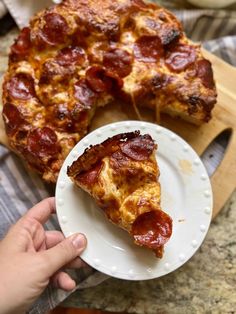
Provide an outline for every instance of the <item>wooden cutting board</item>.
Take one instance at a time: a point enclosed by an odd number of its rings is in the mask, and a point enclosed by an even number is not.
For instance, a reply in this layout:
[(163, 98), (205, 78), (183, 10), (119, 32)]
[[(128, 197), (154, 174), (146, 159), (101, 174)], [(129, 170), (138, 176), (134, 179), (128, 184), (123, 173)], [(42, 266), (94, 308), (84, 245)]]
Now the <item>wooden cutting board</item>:
[[(174, 119), (165, 115), (161, 115), (161, 125), (172, 130), (186, 140), (195, 150), (200, 156), (213, 140), (224, 130), (232, 129), (232, 135), (223, 159), (211, 178), (214, 199), (213, 218), (217, 215), (236, 187), (236, 101), (236, 69), (225, 62), (221, 59), (208, 52), (203, 50), (205, 57), (211, 61), (213, 65), (214, 75), (217, 83), (218, 101), (213, 111), (213, 117), (210, 122), (199, 127), (188, 123), (182, 120)], [(104, 120), (107, 123), (128, 119), (127, 114), (122, 111), (117, 105), (113, 106), (107, 106), (100, 110), (93, 121), (92, 130), (104, 124)], [(144, 118), (149, 121), (153, 122), (153, 113), (148, 115)], [(134, 118), (131, 113), (128, 118)]]
[(201, 155), (212, 141), (223, 131), (229, 129), (233, 131), (223, 159), (211, 178), (214, 199), (213, 218), (217, 215), (236, 187), (236, 69), (225, 62), (221, 59), (204, 50), (204, 56), (212, 62), (214, 72), (214, 76), (216, 80), (218, 96), (218, 101), (213, 112), (213, 117), (210, 122), (200, 127), (197, 127), (181, 121), (170, 119), (166, 117), (162, 124), (166, 127), (172, 130), (181, 136)]
[[(236, 69), (217, 57), (204, 50), (205, 57), (211, 61), (213, 65), (215, 79), (217, 83), (218, 97), (218, 102), (213, 112), (213, 117), (210, 122), (200, 127), (192, 125), (186, 122), (163, 115), (161, 119), (161, 124), (177, 133), (187, 141), (196, 151), (200, 156), (212, 141), (223, 131), (228, 129), (232, 129), (232, 133), (231, 138), (223, 159), (211, 178), (214, 200), (213, 218), (217, 215), (236, 187), (236, 101)], [(117, 121), (126, 120), (134, 117), (125, 111), (118, 105), (108, 106), (98, 110), (92, 124), (91, 130), (105, 124)], [(3, 123), (0, 118), (0, 143), (7, 145), (7, 141), (4, 130)], [(145, 119), (150, 121), (150, 115), (147, 115)]]

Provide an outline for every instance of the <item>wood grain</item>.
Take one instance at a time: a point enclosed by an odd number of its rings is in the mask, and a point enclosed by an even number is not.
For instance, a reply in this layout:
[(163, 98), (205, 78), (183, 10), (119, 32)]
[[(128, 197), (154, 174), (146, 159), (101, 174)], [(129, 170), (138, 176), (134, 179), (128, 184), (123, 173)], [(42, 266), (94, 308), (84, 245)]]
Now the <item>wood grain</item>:
[[(67, 308), (59, 307), (47, 314), (119, 314), (117, 313), (104, 311), (99, 310), (87, 309), (68, 308)], [(126, 314), (124, 313), (118, 313), (120, 314)]]
[(213, 113), (213, 118), (209, 123), (200, 127), (192, 126), (182, 121), (174, 120), (167, 117), (163, 120), (163, 125), (179, 134), (196, 150), (199, 155), (205, 150), (214, 138), (224, 130), (227, 129), (232, 129), (232, 135), (224, 157), (221, 163), (211, 178), (214, 199), (213, 218), (217, 215), (236, 187), (236, 106), (236, 92), (235, 88), (236, 76), (236, 69), (217, 57), (204, 50), (204, 54), (212, 63), (217, 86), (218, 96), (218, 101)]
[[(215, 77), (217, 85), (218, 97), (218, 101), (213, 111), (213, 117), (210, 122), (200, 126), (196, 126), (179, 119), (174, 119), (169, 116), (161, 114), (161, 125), (173, 131), (178, 134), (188, 142), (200, 156), (212, 141), (223, 131), (229, 128), (233, 130), (230, 142), (227, 148), (226, 152), (222, 161), (211, 178), (214, 199), (213, 218), (217, 215), (236, 187), (236, 100), (236, 90), (235, 86), (236, 78), (236, 69), (212, 54), (204, 50), (204, 56), (212, 62)], [(119, 104), (113, 104), (113, 106), (109, 106), (99, 109), (92, 123), (92, 130), (105, 124), (123, 120), (134, 119), (135, 117), (131, 112), (124, 114)], [(153, 112), (145, 112), (145, 120), (153, 122), (155, 118)]]

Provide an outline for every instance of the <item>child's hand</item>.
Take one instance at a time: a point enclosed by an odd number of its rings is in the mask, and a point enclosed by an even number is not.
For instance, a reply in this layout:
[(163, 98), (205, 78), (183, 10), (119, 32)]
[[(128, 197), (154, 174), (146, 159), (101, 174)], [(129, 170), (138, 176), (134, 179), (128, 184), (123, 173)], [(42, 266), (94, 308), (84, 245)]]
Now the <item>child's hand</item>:
[(0, 243), (0, 313), (24, 313), (28, 308), (38, 297), (43, 292), (50, 280), (59, 288), (66, 290), (71, 290), (75, 288), (75, 282), (67, 273), (60, 270), (64, 267), (71, 268), (78, 268), (85, 265), (78, 256), (79, 256), (86, 246), (86, 238), (81, 234), (75, 234), (66, 239), (60, 231), (44, 231), (43, 224), (47, 221), (51, 214), (55, 212), (55, 203), (54, 198), (50, 198), (41, 202), (28, 211), (9, 231), (5, 238)]

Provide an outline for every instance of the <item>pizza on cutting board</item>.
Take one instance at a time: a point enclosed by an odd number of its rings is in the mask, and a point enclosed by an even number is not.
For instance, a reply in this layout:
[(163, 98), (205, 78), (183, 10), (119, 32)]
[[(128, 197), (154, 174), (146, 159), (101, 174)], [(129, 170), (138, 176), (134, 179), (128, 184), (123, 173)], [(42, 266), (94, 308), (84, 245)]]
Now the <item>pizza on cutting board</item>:
[(116, 135), (99, 144), (90, 147), (75, 161), (68, 168), (67, 172), (69, 176), (76, 185), (86, 191), (91, 195), (110, 221), (129, 232), (134, 241), (138, 245), (152, 249), (158, 258), (162, 257), (164, 249), (164, 245), (169, 239), (172, 233), (172, 220), (169, 215), (162, 211), (160, 204), (161, 193), (158, 178), (160, 173), (156, 160), (155, 155), (157, 147), (150, 135), (140, 135), (140, 132), (135, 132), (125, 133)]
[(210, 62), (203, 57), (199, 45), (191, 42), (187, 39), (178, 20), (167, 10), (156, 5), (138, 0), (64, 0), (62, 3), (41, 11), (32, 18), (29, 27), (24, 28), (12, 46), (9, 58), (9, 67), (4, 79), (3, 90), (3, 117), (7, 134), (11, 148), (26, 161), (30, 167), (38, 171), (47, 182), (55, 182), (65, 157), (74, 146), (87, 132), (97, 108), (109, 104), (115, 99), (120, 99), (136, 110), (142, 106), (150, 108), (157, 112), (165, 112), (182, 118), (196, 124), (207, 122), (211, 117), (211, 112), (216, 101), (216, 91)]

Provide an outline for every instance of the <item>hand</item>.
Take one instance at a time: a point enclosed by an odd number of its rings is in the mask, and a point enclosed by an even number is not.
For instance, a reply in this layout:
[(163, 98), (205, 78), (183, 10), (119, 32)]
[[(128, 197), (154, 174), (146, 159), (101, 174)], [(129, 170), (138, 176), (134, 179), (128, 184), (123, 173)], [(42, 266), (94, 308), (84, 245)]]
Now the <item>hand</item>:
[(62, 271), (62, 267), (79, 267), (87, 265), (78, 257), (86, 246), (86, 238), (81, 234), (75, 234), (65, 239), (61, 232), (57, 231), (44, 231), (43, 224), (47, 221), (51, 214), (55, 213), (55, 202), (54, 198), (48, 198), (38, 204), (28, 211), (15, 225), (11, 227), (6, 236), (0, 243), (0, 313), (24, 313), (29, 307), (34, 302), (47, 286), (50, 280), (59, 288), (66, 290), (70, 290), (74, 289), (76, 285), (74, 281), (66, 272)]

